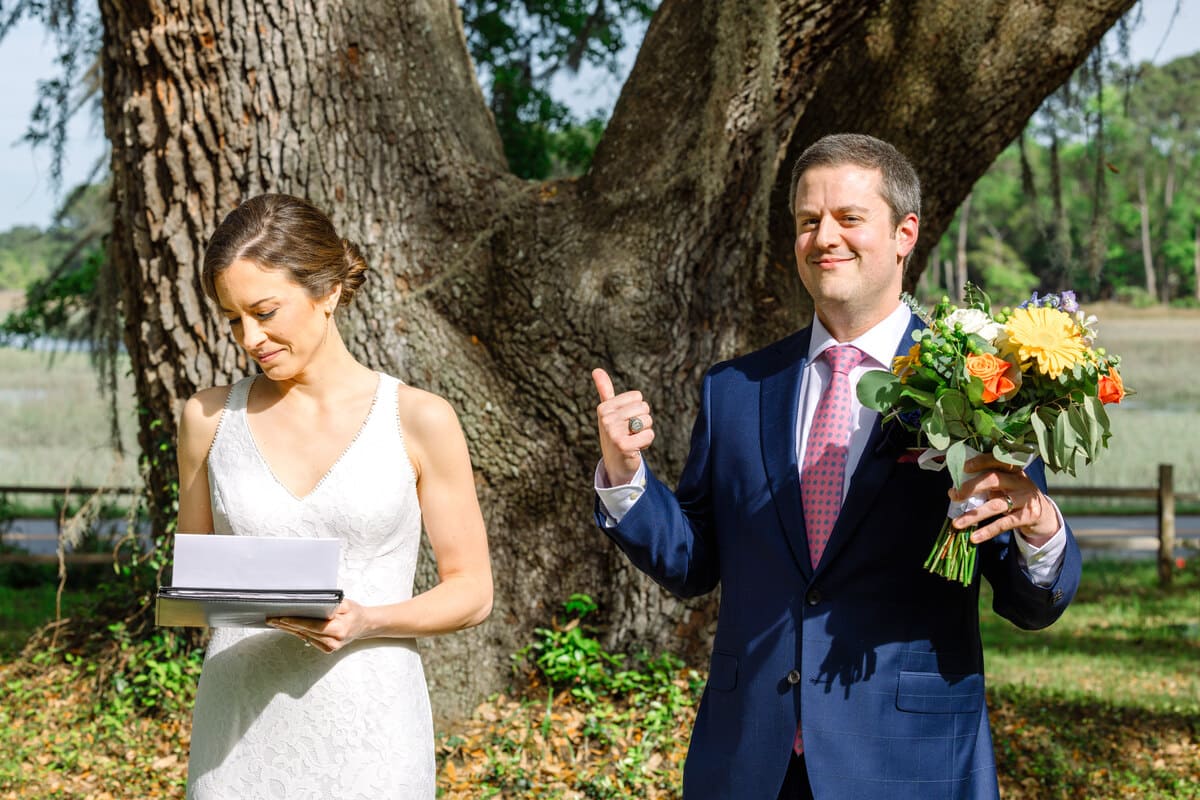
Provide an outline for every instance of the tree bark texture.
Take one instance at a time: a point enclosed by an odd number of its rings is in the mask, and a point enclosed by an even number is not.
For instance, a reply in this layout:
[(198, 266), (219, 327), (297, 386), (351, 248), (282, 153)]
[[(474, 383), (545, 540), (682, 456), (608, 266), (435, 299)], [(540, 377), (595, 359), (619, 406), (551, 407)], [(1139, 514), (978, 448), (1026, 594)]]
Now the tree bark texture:
[(957, 234), (956, 255), (956, 271), (954, 293), (957, 300), (962, 303), (965, 295), (965, 288), (968, 278), (968, 267), (967, 250), (971, 200), (972, 194), (968, 193), (961, 203), (959, 211), (959, 222)]
[[(739, 4), (710, 0), (665, 0), (656, 15), (588, 174), (580, 179), (526, 183), (510, 175), (467, 54), (458, 9), (448, 0), (181, 0), (138, 3), (102, 0), (104, 97), (117, 215), (109, 253), (121, 277), (126, 334), (144, 414), (140, 431), (157, 526), (171, 519), (175, 423), (183, 401), (197, 389), (234, 380), (250, 368), (201, 290), (199, 271), (205, 241), (222, 217), (242, 199), (267, 190), (301, 194), (329, 212), (341, 232), (364, 245), (373, 273), (340, 325), (349, 345), (365, 362), (450, 399), (467, 433), (490, 538), (498, 594), (492, 618), (477, 629), (424, 643), (432, 692), (439, 716), (459, 715), (510, 679), (509, 659), (574, 591), (590, 592), (601, 602), (610, 647), (675, 651), (702, 665), (715, 615), (715, 598), (680, 603), (637, 574), (591, 523), (593, 469), (597, 460), (591, 367), (606, 366), (620, 389), (641, 388), (654, 408), (658, 438), (648, 457), (653, 469), (671, 482), (683, 464), (701, 376), (708, 366), (806, 324), (812, 308), (795, 275), (788, 196), (790, 163), (803, 147), (827, 132), (858, 130), (886, 137), (912, 157), (925, 183), (927, 200), (916, 272), (976, 178), (1134, 0), (980, 0), (976, 2), (784, 0)], [(432, 583), (436, 566), (426, 557), (419, 580)]]

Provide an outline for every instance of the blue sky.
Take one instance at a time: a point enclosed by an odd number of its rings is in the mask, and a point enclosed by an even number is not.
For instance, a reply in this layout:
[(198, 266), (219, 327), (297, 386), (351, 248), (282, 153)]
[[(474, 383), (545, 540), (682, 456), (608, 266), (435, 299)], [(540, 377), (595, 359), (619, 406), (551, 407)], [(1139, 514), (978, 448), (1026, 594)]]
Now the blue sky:
[[(26, 22), (13, 29), (0, 44), (0, 93), (6, 112), (0, 116), (0, 232), (18, 224), (47, 225), (58, 200), (49, 177), (49, 154), (19, 141), (26, 128), (29, 114), (35, 103), (37, 81), (54, 75), (54, 47), (38, 24)], [(1142, 0), (1143, 21), (1132, 38), (1132, 53), (1136, 61), (1153, 59), (1158, 64), (1197, 50), (1195, 32), (1200, 30), (1200, 0), (1179, 0), (1180, 16), (1171, 24), (1171, 15), (1178, 0)], [(104, 152), (102, 125), (85, 114), (79, 114), (70, 129), (63, 185), (68, 188), (83, 180)], [(615, 102), (618, 86), (596, 73), (584, 71), (575, 81), (559, 81), (554, 87), (564, 101), (582, 113), (610, 107)]]

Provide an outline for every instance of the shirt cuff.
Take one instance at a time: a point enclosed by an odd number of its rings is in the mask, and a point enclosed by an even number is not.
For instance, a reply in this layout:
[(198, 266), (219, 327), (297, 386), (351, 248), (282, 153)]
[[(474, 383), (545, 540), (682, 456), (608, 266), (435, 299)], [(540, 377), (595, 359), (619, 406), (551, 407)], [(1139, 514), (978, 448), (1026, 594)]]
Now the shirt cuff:
[(1058, 520), (1059, 528), (1051, 538), (1040, 547), (1032, 545), (1018, 532), (1014, 531), (1014, 537), (1017, 546), (1019, 563), (1034, 584), (1042, 588), (1047, 588), (1055, 582), (1060, 574), (1064, 559), (1066, 547), (1066, 529), (1065, 522), (1056, 504), (1051, 500)]
[(644, 460), (639, 466), (637, 471), (628, 484), (611, 486), (602, 459), (596, 467), (594, 482), (595, 491), (600, 501), (601, 508), (604, 513), (608, 527), (616, 526), (644, 493), (646, 482), (646, 472)]

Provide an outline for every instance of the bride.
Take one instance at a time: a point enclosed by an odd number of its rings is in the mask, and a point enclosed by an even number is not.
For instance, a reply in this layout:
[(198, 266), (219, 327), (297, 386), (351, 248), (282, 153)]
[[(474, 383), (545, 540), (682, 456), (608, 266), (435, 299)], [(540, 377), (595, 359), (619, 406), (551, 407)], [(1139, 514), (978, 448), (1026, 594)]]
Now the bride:
[[(187, 401), (179, 424), (179, 532), (340, 538), (339, 586), (347, 597), (331, 619), (277, 618), (268, 630), (216, 628), (208, 648), (195, 702), (187, 798), (434, 798), (434, 728), (416, 639), (475, 626), (491, 612), (492, 579), (483, 520), (478, 505), (466, 442), (454, 411), (444, 399), (363, 366), (347, 350), (334, 321), (366, 277), (367, 266), (356, 245), (339, 237), (328, 218), (308, 201), (272, 193), (248, 200), (227, 216), (208, 243), (202, 281), (235, 339), (262, 372), (231, 385), (202, 390)], [(436, 560), (440, 582), (420, 595), (411, 594), (423, 523)]]

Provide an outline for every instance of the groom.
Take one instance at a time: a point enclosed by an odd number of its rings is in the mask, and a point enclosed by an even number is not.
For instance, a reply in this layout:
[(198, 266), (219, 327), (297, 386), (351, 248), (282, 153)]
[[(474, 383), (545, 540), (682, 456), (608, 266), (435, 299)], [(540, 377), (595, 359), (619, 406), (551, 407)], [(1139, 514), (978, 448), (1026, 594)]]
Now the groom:
[(919, 234), (920, 182), (908, 161), (888, 143), (863, 135), (834, 135), (812, 144), (794, 164), (791, 195), (797, 268), (816, 309), (812, 325), (759, 351), (713, 366), (704, 378), (688, 461), (674, 493), (654, 476), (641, 456), (655, 435), (649, 406), (636, 390), (617, 394), (604, 370), (594, 370), (602, 461), (596, 472), (597, 522), (637, 567), (675, 595), (696, 597), (721, 585), (721, 607), (709, 669), (684, 772), (684, 800), (771, 800), (778, 798), (925, 800), (999, 797), (984, 694), (983, 660), (978, 621), (978, 577), (968, 588), (924, 571), (923, 564), (952, 499), (982, 493), (989, 501), (955, 521), (958, 528), (977, 524), (979, 571), (994, 588), (994, 610), (1026, 630), (1047, 626), (1060, 616), (1076, 590), (1080, 574), (1080, 551), (1046, 494), (1041, 463), (1017, 472), (986, 455), (967, 462), (967, 470), (981, 473), (955, 493), (945, 473), (920, 470), (855, 397), (856, 380), (868, 369), (889, 369), (894, 356), (907, 350), (918, 322), (900, 301), (903, 270)]

